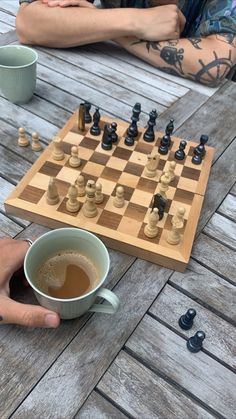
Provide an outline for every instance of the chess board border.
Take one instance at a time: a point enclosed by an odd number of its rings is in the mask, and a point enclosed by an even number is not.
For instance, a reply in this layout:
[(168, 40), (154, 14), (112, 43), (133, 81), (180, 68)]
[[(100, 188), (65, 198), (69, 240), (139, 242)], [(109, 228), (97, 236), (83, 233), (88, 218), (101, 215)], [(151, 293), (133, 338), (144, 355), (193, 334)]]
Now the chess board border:
[[(23, 200), (18, 198), (19, 196), (29, 183), (29, 180), (35, 176), (43, 164), (50, 158), (53, 148), (53, 143), (51, 142), (22, 179), (10, 195), (5, 202), (5, 208), (7, 213), (52, 228), (68, 227), (72, 226), (90, 231), (100, 237), (108, 247), (159, 264), (168, 268), (183, 272), (186, 268), (188, 264), (200, 214), (203, 202), (208, 179), (215, 150), (211, 147), (207, 147), (207, 152), (205, 158), (203, 169), (200, 174), (197, 190), (194, 194), (194, 197), (184, 233), (184, 241), (179, 245), (175, 246), (166, 244), (166, 247), (152, 243), (152, 241), (129, 236), (129, 235), (119, 232), (119, 237), (117, 237), (117, 231), (104, 227), (92, 222), (88, 219), (83, 225), (80, 225), (77, 218), (67, 214), (59, 214), (55, 219), (55, 212), (49, 206), (47, 214), (42, 214), (39, 208), (35, 208), (35, 204)], [(56, 134), (63, 139), (66, 135), (74, 126), (78, 118), (78, 112), (75, 112), (60, 131)], [(127, 127), (127, 123), (121, 120), (115, 119), (118, 124)], [(114, 119), (104, 116), (105, 122), (112, 122)], [(161, 137), (164, 133), (156, 133), (156, 138)], [(171, 138), (179, 140), (179, 138), (174, 136)], [(140, 131), (144, 132), (144, 128), (139, 128)], [(191, 145), (196, 143), (189, 142)]]

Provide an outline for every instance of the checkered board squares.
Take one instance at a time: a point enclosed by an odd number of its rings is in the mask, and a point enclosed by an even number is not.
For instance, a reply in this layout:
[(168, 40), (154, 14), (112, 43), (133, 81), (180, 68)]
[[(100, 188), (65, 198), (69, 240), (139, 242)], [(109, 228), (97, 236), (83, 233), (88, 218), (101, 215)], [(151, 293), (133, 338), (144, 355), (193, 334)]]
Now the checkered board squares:
[[(87, 125), (84, 133), (79, 132), (77, 126), (77, 113), (75, 113), (59, 133), (65, 157), (62, 161), (56, 161), (52, 159), (53, 143), (49, 145), (5, 202), (7, 212), (53, 228), (65, 226), (74, 226), (88, 230), (99, 236), (110, 247), (125, 252), (179, 271), (183, 271), (188, 263), (207, 184), (214, 151), (211, 147), (206, 147), (206, 155), (201, 165), (197, 166), (192, 164), (191, 160), (196, 143), (192, 142), (187, 143), (185, 160), (179, 161), (174, 159), (174, 153), (178, 149), (180, 138), (172, 137), (171, 146), (168, 155), (160, 156), (156, 178), (148, 178), (145, 174), (145, 167), (148, 155), (158, 148), (163, 133), (156, 133), (154, 143), (148, 143), (143, 140), (144, 128), (139, 128), (138, 138), (132, 147), (127, 147), (124, 142), (128, 124), (122, 121), (116, 120), (118, 127), (117, 131), (118, 140), (109, 151), (102, 150), (101, 143), (104, 124), (113, 122), (110, 118), (106, 117), (101, 118), (101, 134), (97, 137), (91, 135)], [(75, 182), (79, 174), (83, 175), (86, 182), (91, 179), (102, 184), (102, 189), (104, 196), (104, 201), (98, 205), (98, 215), (93, 218), (86, 218), (81, 210), (76, 213), (71, 213), (66, 210), (66, 203), (68, 199), (68, 189), (71, 183)], [(157, 237), (150, 239), (145, 236), (144, 229), (147, 224), (153, 197), (158, 191), (158, 184), (160, 177), (172, 160), (176, 161), (175, 179), (169, 186), (167, 193), (167, 203), (163, 218), (158, 224), (159, 229)], [(174, 246), (167, 243), (166, 237), (171, 228), (171, 218), (182, 205), (185, 209), (184, 228), (180, 244)], [(49, 206), (46, 201), (46, 193), (50, 177), (55, 179), (60, 198), (59, 203), (53, 206)], [(117, 185), (123, 185), (125, 192), (125, 205), (121, 208), (114, 207), (113, 202)], [(79, 168), (73, 168), (68, 164), (72, 145), (78, 145), (81, 164)], [(80, 197), (81, 205), (85, 202), (86, 197)]]

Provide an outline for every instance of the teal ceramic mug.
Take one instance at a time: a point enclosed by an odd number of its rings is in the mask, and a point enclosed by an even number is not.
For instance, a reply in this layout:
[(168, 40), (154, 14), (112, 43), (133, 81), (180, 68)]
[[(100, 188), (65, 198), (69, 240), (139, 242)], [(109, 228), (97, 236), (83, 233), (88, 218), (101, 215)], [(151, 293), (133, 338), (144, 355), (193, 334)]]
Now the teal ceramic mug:
[[(29, 248), (25, 257), (24, 264), (24, 269), (25, 275), (29, 283), (34, 290), (37, 300), (42, 306), (58, 313), (62, 319), (70, 319), (78, 317), (89, 311), (113, 314), (119, 309), (119, 298), (111, 291), (102, 286), (108, 274), (110, 263), (109, 253), (101, 240), (93, 234), (77, 228), (61, 228), (46, 233), (33, 242)], [(49, 295), (39, 287), (36, 279), (40, 268), (51, 256), (69, 250), (74, 251), (90, 260), (96, 269), (97, 275), (97, 281), (95, 286), (89, 292), (74, 298), (56, 298)], [(96, 297), (101, 297), (107, 301), (103, 304), (95, 304)]]
[(36, 67), (38, 55), (34, 50), (26, 46), (12, 45), (0, 47), (0, 89), (2, 92), (6, 99), (16, 104), (20, 104), (27, 103), (32, 97), (34, 93), (36, 85)]

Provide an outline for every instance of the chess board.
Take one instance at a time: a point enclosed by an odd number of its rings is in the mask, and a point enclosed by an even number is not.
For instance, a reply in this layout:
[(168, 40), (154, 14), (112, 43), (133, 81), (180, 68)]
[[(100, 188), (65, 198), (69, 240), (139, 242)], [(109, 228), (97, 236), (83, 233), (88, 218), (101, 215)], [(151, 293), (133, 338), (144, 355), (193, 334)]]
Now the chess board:
[[(76, 111), (58, 134), (65, 154), (64, 160), (56, 161), (52, 159), (53, 142), (45, 149), (5, 202), (5, 206), (7, 213), (53, 228), (71, 226), (85, 229), (99, 236), (108, 247), (124, 252), (178, 271), (184, 271), (189, 260), (206, 188), (214, 152), (212, 147), (206, 146), (206, 154), (201, 165), (192, 164), (191, 159), (196, 142), (187, 141), (185, 160), (180, 161), (176, 160), (175, 178), (170, 184), (167, 193), (168, 199), (163, 219), (158, 223), (159, 230), (157, 237), (151, 239), (145, 236), (144, 228), (148, 221), (153, 195), (158, 192), (158, 184), (161, 174), (168, 169), (169, 162), (175, 160), (174, 155), (182, 139), (172, 136), (170, 150), (167, 156), (161, 154), (156, 177), (152, 178), (146, 177), (144, 173), (147, 157), (158, 146), (163, 133), (155, 132), (155, 141), (151, 143), (145, 142), (142, 137), (145, 129), (139, 127), (139, 135), (133, 146), (129, 147), (124, 144), (124, 140), (127, 128), (129, 124), (123, 121), (103, 116), (100, 121), (101, 127), (114, 121), (118, 124), (117, 133), (119, 138), (117, 143), (113, 144), (112, 150), (106, 151), (101, 147), (102, 130), (99, 136), (92, 136), (89, 131), (90, 125), (86, 125), (86, 129), (83, 134), (78, 131), (78, 115)], [(76, 213), (69, 213), (66, 208), (67, 194), (70, 184), (75, 182), (79, 174), (83, 175), (86, 183), (90, 179), (101, 183), (105, 201), (98, 205), (98, 215), (94, 218), (86, 218), (81, 210)], [(179, 207), (186, 208), (183, 232), (180, 243), (176, 245), (169, 245), (166, 239), (168, 233), (171, 228), (171, 219)], [(46, 193), (50, 177), (54, 177), (61, 201), (55, 205), (48, 205), (46, 201)], [(125, 205), (121, 208), (117, 208), (112, 204), (117, 185), (123, 185), (125, 192)], [(68, 162), (72, 145), (78, 145), (80, 158), (82, 162), (80, 167), (75, 168), (70, 167)], [(77, 198), (84, 204), (85, 197)]]

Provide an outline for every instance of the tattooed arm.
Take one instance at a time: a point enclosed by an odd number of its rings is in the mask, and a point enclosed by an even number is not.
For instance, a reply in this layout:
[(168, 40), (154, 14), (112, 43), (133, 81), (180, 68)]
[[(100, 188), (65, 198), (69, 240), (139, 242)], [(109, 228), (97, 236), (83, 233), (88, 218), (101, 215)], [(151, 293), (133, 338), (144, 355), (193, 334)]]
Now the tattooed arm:
[(203, 38), (182, 38), (171, 41), (154, 42), (129, 38), (125, 38), (115, 39), (116, 42), (130, 52), (158, 68), (168, 73), (190, 79), (215, 88), (225, 77), (236, 62), (236, 37), (232, 34), (220, 34), (218, 35), (213, 35)]

